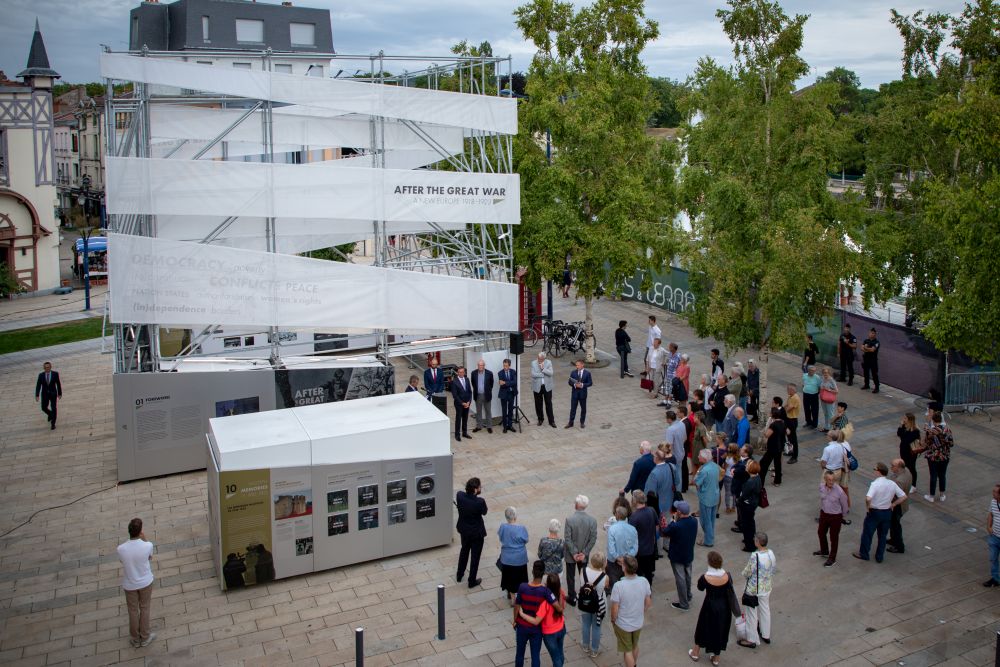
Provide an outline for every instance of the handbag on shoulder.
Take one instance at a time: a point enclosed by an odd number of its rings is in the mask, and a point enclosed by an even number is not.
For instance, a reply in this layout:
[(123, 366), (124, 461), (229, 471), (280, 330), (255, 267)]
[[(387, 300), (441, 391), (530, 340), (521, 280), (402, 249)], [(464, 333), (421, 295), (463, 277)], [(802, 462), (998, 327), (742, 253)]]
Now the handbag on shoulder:
[[(758, 594), (751, 594), (747, 591), (748, 581), (742, 596), (742, 603), (744, 607), (756, 608), (759, 603)], [(756, 567), (755, 590), (759, 592), (759, 553), (756, 553)]]

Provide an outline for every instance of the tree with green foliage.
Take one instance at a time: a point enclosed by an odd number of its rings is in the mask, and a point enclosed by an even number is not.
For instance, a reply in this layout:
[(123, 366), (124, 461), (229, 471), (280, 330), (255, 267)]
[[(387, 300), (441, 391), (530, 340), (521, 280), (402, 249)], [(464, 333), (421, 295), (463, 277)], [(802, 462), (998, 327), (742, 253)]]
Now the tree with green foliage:
[(760, 353), (762, 389), (766, 384), (768, 351), (802, 343), (807, 325), (828, 318), (840, 280), (852, 274), (855, 259), (844, 240), (836, 202), (827, 191), (827, 173), (841, 137), (830, 108), (838, 93), (831, 85), (817, 85), (795, 94), (793, 84), (809, 70), (800, 54), (806, 15), (787, 16), (777, 3), (764, 0), (728, 0), (728, 8), (716, 13), (733, 46), (735, 65), (724, 69), (708, 58), (699, 61), (686, 111), (695, 120), (685, 127), (688, 143), (688, 163), (682, 173), (682, 198), (692, 224), (692, 234), (684, 255), (696, 301), (688, 318), (699, 335), (717, 337), (730, 351), (749, 347)]
[[(644, 47), (659, 34), (656, 23), (645, 19), (642, 0), (600, 0), (577, 10), (568, 2), (533, 0), (515, 11), (518, 28), (537, 48), (527, 76), (527, 99), (521, 105), (516, 167), (522, 178), (522, 223), (514, 232), (515, 263), (526, 268), (528, 285), (560, 277), (565, 267), (575, 273), (575, 286), (586, 307), (586, 361), (595, 361), (592, 305), (604, 291), (614, 293), (639, 269), (659, 268), (669, 260), (675, 247), (673, 185), (675, 161), (671, 144), (657, 143), (645, 135), (646, 122), (653, 110), (648, 77), (639, 57)], [(551, 165), (546, 158), (546, 135), (551, 136)]]
[[(979, 0), (967, 3), (960, 15), (937, 14), (904, 16), (893, 11), (893, 22), (904, 38), (903, 79), (883, 88), (869, 151), (869, 179), (866, 192), (870, 206), (880, 214), (869, 217), (869, 227), (878, 227), (887, 233), (873, 246), (900, 282), (908, 282), (907, 309), (926, 325), (924, 333), (940, 349), (957, 349), (985, 363), (999, 360), (1000, 303), (993, 276), (1000, 249), (1000, 7), (995, 0)], [(952, 52), (940, 52), (950, 35)]]
[(686, 92), (686, 87), (680, 82), (666, 78), (650, 77), (650, 86), (655, 100), (656, 106), (648, 121), (649, 127), (664, 128), (678, 128), (683, 120), (679, 107), (680, 100)]

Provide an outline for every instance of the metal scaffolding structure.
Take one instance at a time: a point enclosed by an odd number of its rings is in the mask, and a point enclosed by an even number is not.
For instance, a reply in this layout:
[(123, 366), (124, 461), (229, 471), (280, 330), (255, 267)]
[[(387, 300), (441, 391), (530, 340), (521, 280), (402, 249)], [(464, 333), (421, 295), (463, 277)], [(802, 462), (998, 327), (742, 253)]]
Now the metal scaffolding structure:
[[(336, 78), (348, 78), (376, 85), (412, 87), (484, 95), (501, 95), (501, 83), (511, 77), (511, 59), (486, 56), (419, 56), (359, 55), (238, 51), (157, 52), (146, 50), (125, 53), (139, 57), (202, 60), (235, 58), (252, 63), (252, 69), (272, 72), (274, 61), (328, 60)], [(183, 105), (187, 107), (242, 109), (244, 113), (188, 159), (175, 157), (183, 142), (161, 157), (200, 160), (220, 143), (226, 160), (226, 138), (235, 128), (259, 122), (262, 151), (254, 160), (274, 162), (276, 156), (272, 122), (274, 109), (284, 105), (269, 100), (244, 98), (192, 90), (166, 89), (137, 82), (106, 79), (106, 153), (118, 157), (150, 157), (152, 153), (151, 110), (158, 105)], [(389, 232), (385, 220), (372, 220), (371, 233), (363, 240), (372, 240), (374, 266), (505, 282), (513, 282), (512, 225), (467, 224), (463, 229), (447, 229), (430, 221), (426, 233), (395, 235)], [(437, 163), (423, 168), (461, 172), (512, 173), (512, 136), (466, 128), (463, 132), (463, 151), (446, 150), (419, 124), (405, 120), (401, 123), (441, 157)], [(191, 340), (177, 356), (165, 357), (160, 354), (158, 325), (115, 324), (115, 372), (122, 373), (159, 371), (162, 363), (198, 354), (201, 343), (219, 327), (210, 323), (192, 332)], [(412, 343), (390, 343), (393, 331), (376, 331), (377, 353), (387, 364), (389, 358), (433, 350), (475, 347), (498, 350), (507, 344), (498, 332), (473, 332)], [(354, 156), (370, 156), (372, 169), (386, 167), (385, 117), (370, 116), (368, 145), (345, 147)], [(155, 215), (109, 215), (109, 231), (140, 236), (156, 236), (157, 223)], [(266, 251), (277, 252), (282, 220), (268, 217), (265, 222)], [(283, 344), (272, 327), (268, 354), (273, 364), (281, 364)], [(238, 219), (231, 216), (213, 229), (206, 229), (201, 243), (211, 243)]]

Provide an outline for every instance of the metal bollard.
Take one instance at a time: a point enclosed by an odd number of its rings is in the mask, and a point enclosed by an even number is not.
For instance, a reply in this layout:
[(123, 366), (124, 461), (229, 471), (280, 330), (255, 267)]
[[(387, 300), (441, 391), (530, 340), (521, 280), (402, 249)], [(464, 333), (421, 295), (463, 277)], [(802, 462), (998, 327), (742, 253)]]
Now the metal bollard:
[(995, 667), (1000, 667), (1000, 631), (997, 631), (997, 641), (996, 648), (995, 663)]
[(363, 667), (364, 663), (364, 628), (355, 628), (356, 658), (356, 667)]
[(446, 636), (445, 627), (445, 586), (439, 584), (437, 588), (438, 598), (438, 634), (437, 638), (440, 640), (445, 640)]

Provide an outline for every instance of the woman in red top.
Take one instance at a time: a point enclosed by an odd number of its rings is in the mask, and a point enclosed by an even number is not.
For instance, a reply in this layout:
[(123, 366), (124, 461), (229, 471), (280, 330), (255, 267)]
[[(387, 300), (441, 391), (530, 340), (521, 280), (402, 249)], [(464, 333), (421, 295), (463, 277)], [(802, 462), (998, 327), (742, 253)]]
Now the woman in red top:
[[(564, 642), (566, 634), (564, 614), (546, 600), (539, 605), (537, 616), (528, 615), (522, 609), (519, 613), (522, 619), (533, 625), (541, 625), (543, 640), (554, 667), (563, 667), (564, 661)], [(562, 607), (566, 596), (562, 591), (559, 575), (551, 573), (546, 576), (545, 585), (560, 602)]]

